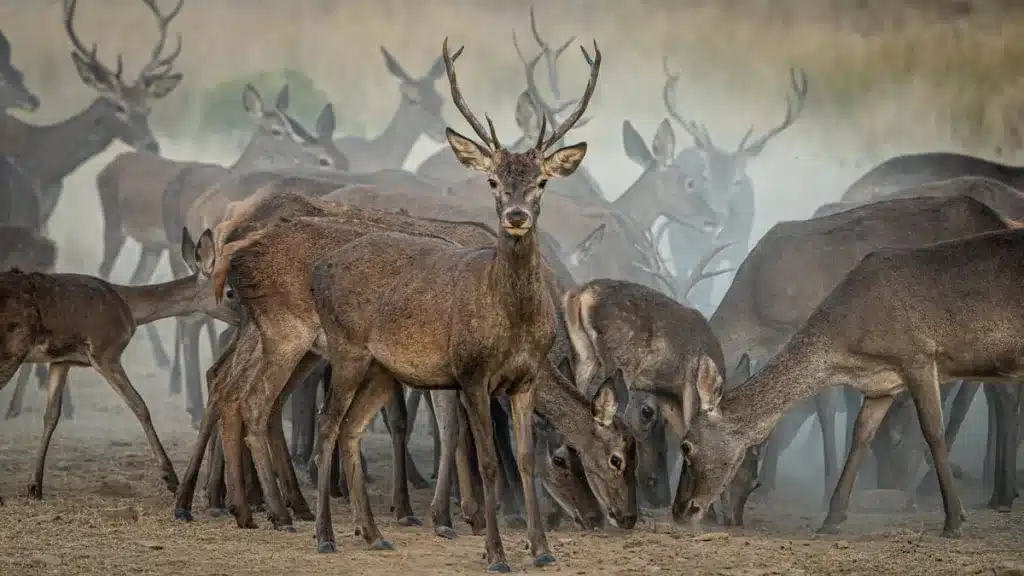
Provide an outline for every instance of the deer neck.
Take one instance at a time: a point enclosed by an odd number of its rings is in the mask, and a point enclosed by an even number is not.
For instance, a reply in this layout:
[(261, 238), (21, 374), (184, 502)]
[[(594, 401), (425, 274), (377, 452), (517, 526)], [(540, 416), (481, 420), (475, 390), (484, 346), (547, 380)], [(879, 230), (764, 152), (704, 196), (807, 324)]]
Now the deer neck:
[(48, 125), (25, 125), (28, 129), (25, 150), (19, 157), (27, 171), (37, 175), (44, 184), (60, 181), (88, 160), (104, 151), (113, 141), (115, 133), (100, 120), (105, 111), (105, 105), (99, 97), (88, 107), (76, 114), (59, 122)]
[(829, 342), (824, 336), (815, 334), (796, 334), (788, 344), (749, 380), (725, 395), (722, 399), (720, 409), (727, 419), (737, 425), (750, 446), (765, 441), (780, 419), (794, 407), (824, 388), (839, 385), (846, 381), (836, 360)]
[(496, 256), (490, 270), (489, 281), (492, 290), (506, 309), (506, 314), (518, 322), (528, 321), (542, 314), (550, 313), (545, 307), (543, 299), (546, 295), (541, 266), (538, 231), (535, 227), (522, 236), (514, 237), (501, 230), (498, 235)]
[(409, 126), (418, 124), (410, 119), (413, 113), (408, 105), (403, 102), (399, 107), (392, 119), (382, 132), (375, 138), (369, 141), (380, 166), (401, 167), (419, 138), (420, 132), (411, 130)]
[(165, 318), (203, 311), (202, 300), (204, 296), (209, 296), (210, 288), (197, 282), (197, 276), (193, 275), (163, 283), (135, 286), (113, 285), (128, 306), (137, 326), (139, 326)]
[(673, 206), (665, 210), (655, 200), (657, 196), (648, 192), (650, 180), (652, 173), (647, 170), (639, 179), (630, 186), (617, 198), (612, 203), (613, 207), (623, 213), (628, 215), (634, 220), (641, 230), (649, 230), (660, 215), (664, 214), (671, 219), (678, 218), (677, 211)]
[(535, 398), (535, 410), (553, 424), (565, 437), (568, 443), (578, 448), (586, 446), (588, 437), (594, 425), (594, 419), (589, 403), (584, 395), (546, 359), (538, 373), (534, 388)]
[(238, 158), (229, 168), (232, 172), (242, 172), (294, 166), (296, 163), (292, 159), (282, 156), (277, 149), (279, 145), (277, 141), (269, 135), (257, 132), (249, 141)]

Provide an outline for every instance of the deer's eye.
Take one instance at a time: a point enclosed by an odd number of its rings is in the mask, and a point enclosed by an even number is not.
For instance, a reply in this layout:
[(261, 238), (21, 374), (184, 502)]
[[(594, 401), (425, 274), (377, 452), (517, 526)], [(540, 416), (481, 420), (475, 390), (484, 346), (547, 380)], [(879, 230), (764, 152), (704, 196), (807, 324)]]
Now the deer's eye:
[(547, 179), (542, 179), (537, 183), (537, 187), (542, 190), (545, 189), (546, 185), (548, 181)]
[(552, 456), (552, 462), (556, 467), (565, 469), (567, 468), (567, 464), (563, 456)]
[(649, 419), (653, 417), (654, 413), (654, 409), (650, 406), (644, 405), (641, 409), (641, 414), (645, 419)]
[(117, 112), (121, 114), (126, 114), (128, 113), (128, 109), (126, 105), (122, 102), (118, 102), (115, 106)]
[(612, 455), (609, 459), (609, 463), (611, 467), (617, 470), (622, 470), (622, 465), (623, 463), (621, 458), (617, 455)]
[(331, 165), (331, 163), (330, 159), (325, 157), (321, 157), (320, 159), (319, 157), (319, 164), (322, 166), (327, 167)]
[(498, 183), (496, 179), (492, 178), (488, 178), (488, 184), (492, 190), (496, 190), (498, 187)]

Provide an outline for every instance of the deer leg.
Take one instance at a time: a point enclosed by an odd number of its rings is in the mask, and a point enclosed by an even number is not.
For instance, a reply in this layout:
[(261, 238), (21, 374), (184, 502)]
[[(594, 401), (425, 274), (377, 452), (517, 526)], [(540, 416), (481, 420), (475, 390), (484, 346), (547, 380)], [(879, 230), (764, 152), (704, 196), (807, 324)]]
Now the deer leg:
[(769, 437), (765, 444), (761, 476), (763, 489), (770, 492), (775, 490), (777, 485), (778, 467), (781, 454), (786, 447), (790, 445), (809, 415), (808, 411), (811, 407), (808, 403), (793, 410), (781, 419), (779, 423)]
[(432, 478), (436, 479), (438, 472), (440, 451), (441, 447), (441, 440), (439, 426), (436, 420), (435, 409), (432, 399), (428, 397), (425, 402), (427, 409), (430, 414), (430, 420), (433, 431), (433, 442), (434, 446), (432, 462)]
[[(441, 538), (452, 539), (457, 537), (451, 515), (451, 505), (452, 471), (455, 461), (455, 453), (458, 437), (457, 392), (452, 390), (438, 390), (430, 392), (434, 407), (434, 412), (441, 441), (441, 449), (438, 455), (439, 464), (436, 479), (434, 495), (431, 504), (431, 514), (434, 533)], [(420, 391), (412, 390), (409, 396)]]
[[(945, 430), (945, 440), (947, 447), (952, 447), (980, 386), (977, 382), (962, 380), (954, 398)], [(921, 496), (933, 494), (938, 485), (933, 463), (929, 459), (928, 463), (929, 469), (927, 473), (917, 486), (916, 493)]]
[(47, 403), (44, 419), (44, 430), (38, 448), (33, 476), (28, 488), (28, 494), (30, 498), (41, 499), (46, 456), (51, 439), (59, 421), (63, 389), (66, 385), (70, 364), (64, 363), (55, 363), (51, 365), (49, 376)]
[(480, 472), (475, 440), (469, 422), (465, 406), (457, 394), (458, 404), (456, 408), (456, 414), (458, 418), (458, 441), (455, 454), (455, 462), (458, 480), (460, 508), (466, 521), (470, 526), (473, 535), (480, 535), (486, 528), (485, 509), (480, 505), (483, 500), (483, 482)]
[[(214, 447), (222, 447), (224, 435), (215, 433), (220, 414), (220, 403), (213, 392), (222, 388), (228, 377), (232, 376), (239, 340), (233, 337), (238, 332), (233, 332), (223, 351), (206, 372), (209, 393), (209, 401), (201, 419), (198, 436), (193, 449), (186, 472), (176, 494), (174, 516), (176, 520), (192, 521), (191, 508), (199, 475), (204, 455), (209, 445), (211, 453), (211, 464), (208, 473), (212, 477)], [(241, 354), (254, 353), (255, 340), (250, 339), (245, 341)]]
[(100, 374), (105, 378), (131, 410), (141, 425), (146, 435), (152, 450), (159, 461), (162, 473), (161, 477), (169, 491), (175, 493), (179, 485), (173, 466), (153, 426), (150, 413), (144, 401), (131, 383), (118, 358), (113, 359), (100, 357), (93, 357), (90, 362)]
[(827, 534), (838, 533), (840, 525), (846, 518), (850, 498), (859, 465), (873, 437), (895, 398), (890, 395), (880, 397), (865, 397), (858, 415), (855, 425), (854, 437), (838, 482), (830, 500), (829, 510), (819, 532)]
[(199, 317), (193, 315), (192, 317), (182, 318), (181, 344), (182, 348), (185, 374), (185, 395), (186, 411), (190, 416), (193, 427), (197, 427), (202, 417), (204, 407), (200, 367), (199, 350), (200, 333), (203, 325)]
[(500, 465), (499, 472), (499, 484), (501, 492), (503, 514), (506, 524), (509, 528), (520, 529), (526, 528), (527, 524), (523, 517), (524, 508), (522, 499), (523, 491), (523, 484), (518, 470), (511, 439), (510, 418), (498, 398), (492, 397), (490, 403), (491, 416), (494, 433), (494, 441)]
[[(354, 347), (344, 342), (335, 342), (329, 337), (330, 361), (331, 370), (330, 378), (326, 380), (329, 392), (325, 394), (324, 416), (318, 439), (318, 462), (313, 462), (321, 469), (329, 472), (318, 475), (317, 483), (317, 511), (315, 529), (318, 553), (337, 552), (337, 547), (331, 519), (330, 502), (332, 483), (330, 471), (350, 406), (370, 367), (372, 356), (365, 350)], [(357, 437), (355, 454), (342, 454), (347, 459), (355, 458), (361, 476), (360, 449)]]
[(305, 521), (315, 520), (312, 512), (301, 491), (287, 445), (284, 433), (283, 423), (280, 413), (282, 407), (279, 400), (275, 415), (271, 417), (270, 426), (271, 459), (278, 478), (282, 485), (285, 504), (290, 508), (297, 519)]
[(550, 552), (541, 520), (541, 515), (535, 482), (534, 409), (534, 388), (531, 384), (526, 390), (510, 395), (510, 405), (515, 436), (516, 458), (519, 474), (522, 480), (527, 520), (527, 532), (535, 566), (545, 566), (555, 563), (555, 558)]
[(497, 488), (499, 462), (494, 441), (492, 420), (490, 410), (489, 383), (484, 380), (476, 380), (461, 387), (463, 403), (465, 401), (467, 417), (476, 443), (476, 449), (483, 486), (483, 491), (486, 513), (486, 549), (489, 572), (510, 572), (502, 542), (498, 529), (497, 518), (498, 497)]
[[(404, 409), (407, 416), (407, 423), (405, 437), (407, 447), (412, 435), (419, 406), (423, 393), (413, 389), (409, 389), (408, 399), (403, 397)], [(430, 487), (430, 483), (422, 476), (411, 455), (407, 450), (405, 464), (408, 476), (408, 482), (416, 489), (425, 489)], [(432, 456), (434, 477), (436, 477), (437, 467), (436, 461), (439, 448), (439, 442), (437, 438), (437, 424), (431, 417), (430, 423), (433, 430), (434, 452)]]
[(319, 384), (324, 376), (324, 369), (321, 365), (319, 369), (315, 369), (293, 389), (290, 396), (291, 406), (291, 427), (292, 431), (291, 446), (292, 459), (298, 467), (307, 464), (312, 453), (316, 424), (316, 397)]
[(4, 419), (9, 420), (20, 416), (22, 410), (24, 393), (32, 373), (30, 364), (22, 364), (17, 371), (17, 378)]
[(227, 487), (225, 479), (225, 455), (221, 435), (216, 432), (213, 439), (209, 444), (209, 464), (205, 481), (208, 513), (213, 517), (219, 517), (229, 514), (228, 506)]
[(907, 374), (908, 378), (907, 386), (915, 406), (925, 440), (929, 447), (939, 480), (939, 486), (943, 499), (945, 519), (942, 537), (955, 538), (960, 536), (962, 523), (967, 517), (955, 486), (947, 449), (945, 444), (941, 406), (940, 385), (937, 366), (933, 360), (931, 367), (913, 371)]
[(225, 477), (228, 495), (230, 502), (229, 510), (235, 517), (238, 528), (253, 529), (257, 528), (246, 496), (243, 465), (244, 428), (242, 417), (238, 410), (237, 403), (224, 408), (221, 418), (221, 442), (224, 454)]
[[(114, 266), (127, 238), (123, 231), (122, 222), (120, 215), (115, 207), (103, 210), (105, 223), (103, 237), (103, 253), (97, 274), (101, 279), (109, 280)], [(100, 197), (103, 202), (104, 194), (101, 190)]]
[(407, 427), (408, 423), (403, 386), (399, 384), (395, 386), (385, 409), (385, 415), (391, 435), (393, 454), (392, 509), (399, 524), (403, 526), (422, 526), (422, 521), (415, 516), (410, 500), (407, 476), (407, 462), (411, 461), (408, 452), (407, 437)]
[(1017, 384), (989, 384), (985, 386), (985, 395), (996, 408), (996, 434), (994, 466), (994, 488), (988, 506), (999, 512), (1009, 512), (1016, 495), (1016, 484), (1015, 479), (1018, 425), (1017, 420)]
[[(828, 495), (833, 491), (835, 484), (838, 480), (837, 443), (835, 428), (836, 407), (841, 400), (843, 390), (837, 388), (831, 388), (820, 392), (814, 397), (817, 417), (821, 427), (824, 465), (824, 494)], [(822, 505), (827, 507), (827, 495)]]

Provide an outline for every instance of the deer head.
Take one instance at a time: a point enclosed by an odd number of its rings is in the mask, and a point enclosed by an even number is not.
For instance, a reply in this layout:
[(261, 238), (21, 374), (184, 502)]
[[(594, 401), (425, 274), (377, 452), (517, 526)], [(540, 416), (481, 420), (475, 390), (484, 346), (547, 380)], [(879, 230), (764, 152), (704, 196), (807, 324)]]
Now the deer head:
[(34, 111), (38, 108), (40, 103), (38, 97), (24, 85), (23, 74), (18, 68), (14, 67), (11, 54), (12, 52), (10, 44), (5, 35), (0, 30), (0, 112), (11, 108)]
[[(536, 442), (544, 445), (545, 473), (542, 478), (542, 484), (545, 490), (572, 519), (584, 530), (596, 529), (604, 524), (605, 514), (587, 480), (580, 456), (576, 449), (567, 443), (564, 435), (559, 432), (545, 416), (534, 413), (537, 433)], [(571, 377), (571, 369), (567, 371), (559, 367), (565, 377)], [(567, 363), (567, 359), (562, 360)]]
[[(755, 471), (750, 479), (747, 473), (732, 486), (725, 497), (728, 519), (738, 503), (743, 502), (756, 487), (756, 454), (750, 455), (747, 450), (751, 445), (748, 428), (743, 423), (730, 419), (728, 410), (720, 406), (725, 386), (722, 376), (708, 367), (708, 374), (698, 374), (697, 387), (700, 408), (694, 417), (680, 447), (684, 461), (684, 472), (681, 478), (675, 505), (683, 508), (673, 510), (673, 517), (678, 521), (691, 521), (696, 532), (701, 520), (713, 501), (723, 493), (746, 462), (749, 471), (751, 457)], [(747, 363), (749, 373), (749, 359), (740, 361)]]
[(630, 189), (644, 191), (646, 197), (658, 205), (676, 207), (674, 213), (664, 215), (677, 224), (694, 228), (702, 232), (711, 232), (719, 226), (719, 215), (708, 203), (702, 189), (704, 182), (678, 168), (675, 157), (676, 141), (675, 134), (669, 121), (665, 118), (659, 125), (649, 147), (628, 119), (623, 121), (622, 132), (623, 144), (627, 156), (645, 170)]
[(81, 41), (74, 29), (73, 23), (77, 0), (64, 0), (64, 27), (74, 48), (71, 55), (81, 81), (101, 94), (98, 103), (102, 108), (97, 120), (118, 139), (132, 147), (159, 153), (159, 146), (153, 136), (148, 123), (151, 102), (165, 97), (175, 89), (182, 79), (182, 73), (171, 73), (174, 61), (181, 52), (181, 35), (177, 35), (177, 45), (168, 55), (162, 56), (166, 40), (168, 26), (181, 10), (184, 0), (180, 0), (169, 13), (163, 14), (156, 5), (156, 0), (142, 0), (156, 18), (159, 35), (148, 62), (142, 69), (134, 82), (126, 82), (123, 77), (123, 58), (119, 53), (115, 69), (111, 69), (98, 59), (96, 44), (89, 48)]
[(685, 119), (675, 108), (676, 90), (681, 76), (670, 70), (666, 57), (662, 63), (666, 81), (663, 90), (663, 101), (668, 112), (692, 137), (704, 160), (702, 173), (689, 175), (703, 180), (703, 188), (712, 207), (720, 214), (726, 214), (731, 200), (738, 191), (751, 188), (750, 180), (746, 173), (746, 161), (759, 155), (769, 141), (793, 124), (804, 108), (808, 89), (806, 72), (801, 69), (790, 68), (791, 85), (795, 98), (795, 102), (787, 98), (787, 110), (782, 123), (750, 142), (754, 127), (750, 127), (734, 151), (729, 151), (715, 146), (705, 125)]
[(253, 85), (247, 84), (243, 90), (242, 101), (243, 108), (255, 122), (257, 128), (246, 151), (264, 156), (273, 165), (292, 163), (296, 165), (320, 167), (325, 169), (348, 170), (348, 160), (332, 141), (335, 128), (333, 105), (327, 104), (318, 116), (315, 135), (311, 133), (289, 114), (290, 94), (289, 85), (285, 84), (276, 97), (273, 106), (266, 106), (261, 95)]
[(445, 64), (441, 58), (435, 61), (424, 76), (417, 78), (410, 75), (392, 54), (381, 44), (380, 49), (385, 61), (386, 68), (390, 74), (398, 79), (401, 99), (396, 121), (412, 130), (425, 134), (430, 138), (438, 142), (444, 142), (446, 125), (442, 112), (444, 100), (434, 84), (444, 74)]
[(667, 506), (670, 502), (670, 490), (667, 474), (667, 462), (668, 450), (665, 420), (661, 413), (660, 406), (654, 394), (633, 389), (629, 396), (629, 401), (624, 412), (626, 421), (635, 436), (637, 444), (637, 479), (645, 500), (651, 505), (659, 508)]
[(461, 47), (453, 57), (449, 53), (445, 38), (442, 57), (448, 74), (453, 102), (481, 140), (481, 144), (446, 127), (446, 135), (456, 157), (465, 167), (487, 174), (488, 183), (493, 193), (503, 236), (524, 237), (533, 229), (539, 214), (541, 197), (549, 179), (567, 177), (575, 171), (585, 156), (587, 144), (581, 143), (557, 149), (547, 155), (547, 151), (580, 119), (588, 104), (595, 88), (601, 61), (601, 54), (594, 41), (595, 55), (593, 60), (585, 49), (580, 47), (585, 59), (591, 68), (591, 74), (583, 96), (573, 113), (545, 139), (546, 119), (542, 119), (541, 128), (535, 145), (524, 152), (510, 152), (499, 142), (492, 120), (486, 116), (489, 133), (471, 111), (462, 96), (455, 77), (454, 62), (462, 52)]

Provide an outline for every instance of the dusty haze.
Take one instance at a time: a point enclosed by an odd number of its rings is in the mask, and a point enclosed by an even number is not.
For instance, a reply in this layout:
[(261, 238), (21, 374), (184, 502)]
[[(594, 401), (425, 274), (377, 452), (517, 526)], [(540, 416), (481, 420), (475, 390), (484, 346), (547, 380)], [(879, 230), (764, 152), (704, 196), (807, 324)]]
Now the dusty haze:
[[(682, 74), (678, 107), (685, 116), (706, 123), (716, 143), (731, 149), (752, 123), (757, 133), (778, 124), (784, 114), (789, 65), (806, 68), (810, 86), (807, 107), (795, 125), (773, 141), (748, 168), (757, 192), (756, 238), (777, 220), (805, 218), (820, 204), (838, 199), (846, 185), (877, 161), (898, 153), (929, 150), (963, 151), (1020, 164), (1024, 115), (1024, 12), (998, 1), (792, 0), (558, 0), (536, 4), (540, 31), (555, 46), (572, 36), (588, 47), (596, 38), (604, 55), (600, 83), (587, 115), (594, 119), (571, 136), (590, 143), (586, 166), (614, 198), (641, 172), (623, 155), (621, 124), (628, 118), (648, 140), (666, 114), (662, 101), (662, 55)], [(471, 108), (494, 117), (500, 135), (515, 133), (512, 109), (525, 81), (510, 36), (515, 28), (528, 55), (536, 52), (529, 35), (528, 2), (487, 0), (190, 0), (170, 29), (183, 35), (184, 49), (175, 66), (185, 79), (171, 96), (154, 104), (152, 124), (168, 157), (230, 163), (234, 153), (218, 139), (196, 139), (198, 93), (234, 76), (287, 67), (303, 70), (333, 99), (338, 116), (359, 116), (373, 135), (388, 122), (398, 102), (397, 82), (386, 72), (377, 46), (386, 45), (412, 75), (421, 75), (439, 54), (443, 38), (467, 48), (458, 63), (460, 82)], [(61, 21), (60, 2), (0, 0), (0, 24), (13, 46), (12, 59), (43, 103), (38, 113), (18, 115), (33, 122), (52, 122), (85, 107), (94, 95), (75, 75)], [(53, 444), (46, 488), (50, 494), (79, 490), (72, 473), (78, 440), (90, 442), (93, 460), (114, 437), (134, 446), (138, 466), (149, 465), (141, 431), (128, 410), (91, 370), (72, 371), (79, 418), (60, 427)], [(102, 221), (94, 185), (96, 172), (124, 147), (119, 142), (70, 177), (49, 230), (61, 247), (59, 269), (94, 274), (99, 264)], [(104, 62), (124, 52), (128, 78), (147, 59), (155, 33), (151, 14), (136, 0), (81, 0), (76, 28), (85, 43), (97, 42)], [(128, 370), (148, 403), (180, 475), (194, 434), (188, 427), (181, 398), (166, 398), (166, 375), (156, 373), (147, 341), (136, 337), (126, 353)], [(42, 395), (33, 389), (26, 397), (28, 415), (2, 425), (0, 437), (20, 445), (18, 463), (5, 462), (0, 490), (9, 497), (21, 492), (41, 426)], [(821, 451), (816, 428), (807, 443), (805, 430), (780, 467), (800, 484), (792, 490), (816, 503), (821, 490)], [(952, 453), (956, 462), (976, 471), (984, 444), (983, 403), (978, 401)], [(570, 48), (559, 62), (562, 97), (578, 96), (588, 73), (578, 49)], [(173, 531), (168, 494), (160, 492), (148, 471), (133, 480), (145, 484), (156, 518), (145, 519), (147, 529)], [(864, 570), (887, 571), (896, 559), (866, 560), (856, 552), (871, 548), (870, 538), (848, 550), (809, 548), (803, 552), (859, 559)], [(113, 273), (113, 281), (127, 281), (139, 252), (129, 241)], [(454, 563), (466, 570), (477, 569), (478, 539), (471, 539)], [(302, 561), (314, 561), (308, 527), (300, 541), (284, 544)], [(412, 168), (440, 145), (422, 138), (405, 167)], [(378, 441), (384, 451), (371, 474), (387, 482), (390, 447)], [(255, 539), (221, 525), (222, 538), (242, 546)], [(917, 550), (925, 556), (955, 553), (936, 541)], [(935, 573), (935, 563), (911, 562), (903, 573)], [(469, 130), (450, 103), (444, 113), (457, 130)], [(937, 532), (938, 506), (924, 511), (929, 534)], [(1022, 533), (1018, 511), (1010, 525), (996, 525), (1002, 533)], [(690, 136), (675, 124), (678, 150), (691, 144)], [(376, 487), (375, 509), (386, 508), (386, 486)], [(573, 533), (577, 545), (603, 546), (602, 541)], [(575, 546), (553, 536), (560, 558)], [(416, 445), (418, 461), (426, 464), (428, 441)], [(412, 550), (393, 525), (386, 527), (400, 545)], [(425, 533), (414, 537), (428, 547), (441, 545)], [(16, 552), (13, 533), (0, 528), (11, 547), (4, 554)], [(417, 497), (417, 511), (426, 517), (425, 492)], [(818, 559), (790, 560), (811, 571)], [(82, 572), (101, 568), (64, 559)], [(158, 322), (169, 345), (172, 323)], [(735, 542), (731, 555), (739, 559), (747, 549)], [(170, 278), (163, 262), (154, 281)], [(946, 568), (967, 566), (945, 555)], [(259, 541), (275, 540), (276, 535), (260, 533)], [(349, 539), (344, 554), (359, 546)], [(673, 535), (662, 547), (677, 546)], [(1004, 547), (1020, 550), (1019, 540)]]

